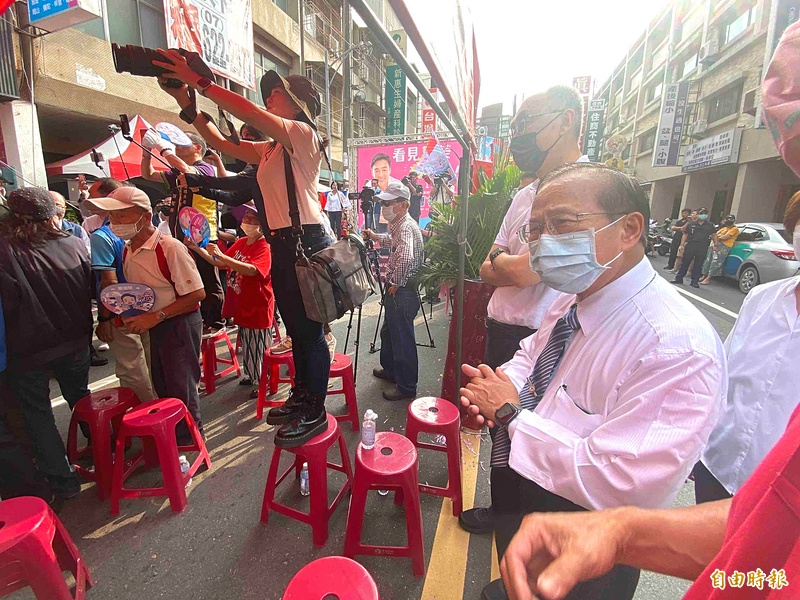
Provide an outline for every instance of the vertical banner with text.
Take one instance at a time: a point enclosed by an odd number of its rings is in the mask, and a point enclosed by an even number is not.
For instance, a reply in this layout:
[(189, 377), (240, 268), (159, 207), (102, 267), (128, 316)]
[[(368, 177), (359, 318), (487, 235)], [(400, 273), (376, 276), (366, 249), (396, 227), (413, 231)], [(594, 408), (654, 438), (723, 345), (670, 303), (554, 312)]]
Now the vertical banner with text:
[(588, 156), (590, 162), (596, 162), (600, 160), (601, 154), (601, 146), (604, 133), (604, 120), (606, 104), (606, 99), (591, 100), (588, 106), (586, 122), (587, 126), (583, 144), (583, 153)]
[[(422, 123), (422, 133), (432, 133), (436, 131), (437, 121), (437, 117), (436, 113), (427, 100), (423, 100)], [(437, 88), (430, 88), (429, 91), (434, 98), (436, 98), (438, 92)]]
[(406, 75), (398, 65), (390, 65), (386, 67), (386, 87), (385, 91), (386, 105), (386, 111), (388, 115), (386, 122), (386, 135), (400, 135), (405, 133), (406, 103)]
[(652, 167), (677, 166), (681, 142), (686, 127), (685, 123), (689, 88), (689, 82), (666, 85), (652, 158)]

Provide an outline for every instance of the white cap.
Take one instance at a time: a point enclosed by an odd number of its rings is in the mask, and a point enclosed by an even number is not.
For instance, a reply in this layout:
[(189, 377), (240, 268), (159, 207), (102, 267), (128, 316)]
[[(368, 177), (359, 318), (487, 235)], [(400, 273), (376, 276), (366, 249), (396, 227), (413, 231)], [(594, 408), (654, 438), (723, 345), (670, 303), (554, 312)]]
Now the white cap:
[(116, 189), (110, 193), (108, 197), (104, 198), (87, 199), (85, 202), (90, 208), (95, 208), (102, 211), (109, 211), (122, 210), (136, 206), (148, 211), (152, 210), (150, 200), (146, 193), (135, 187), (129, 186), (125, 186)]
[(370, 409), (366, 409), (368, 410), (365, 413), (365, 419), (377, 419), (377, 414)]
[(391, 180), (387, 186), (386, 190), (383, 191), (378, 194), (378, 200), (392, 200), (397, 199), (410, 200), (410, 191), (406, 186), (399, 181), (395, 180)]

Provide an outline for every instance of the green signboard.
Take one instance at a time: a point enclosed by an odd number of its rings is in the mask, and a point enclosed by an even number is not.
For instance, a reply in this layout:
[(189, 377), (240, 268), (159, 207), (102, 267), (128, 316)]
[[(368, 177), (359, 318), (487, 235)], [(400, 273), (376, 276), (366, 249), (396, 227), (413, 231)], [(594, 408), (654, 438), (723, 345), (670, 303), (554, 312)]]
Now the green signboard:
[(390, 65), (386, 67), (386, 89), (385, 93), (386, 103), (386, 111), (388, 115), (386, 122), (386, 135), (397, 135), (405, 133), (406, 103), (406, 75), (398, 65)]

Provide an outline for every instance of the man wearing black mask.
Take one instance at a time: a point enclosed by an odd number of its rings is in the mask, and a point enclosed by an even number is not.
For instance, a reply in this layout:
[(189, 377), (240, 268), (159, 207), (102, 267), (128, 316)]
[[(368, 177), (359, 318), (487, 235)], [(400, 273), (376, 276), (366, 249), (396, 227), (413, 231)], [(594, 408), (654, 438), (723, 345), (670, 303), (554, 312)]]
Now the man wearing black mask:
[(708, 220), (709, 214), (707, 208), (699, 208), (698, 213), (698, 220), (691, 222), (687, 225), (685, 234), (686, 238), (685, 248), (681, 267), (672, 283), (677, 284), (683, 284), (683, 280), (693, 259), (691, 287), (700, 288), (699, 283), (702, 273), (702, 267), (711, 238), (715, 231), (714, 225)]

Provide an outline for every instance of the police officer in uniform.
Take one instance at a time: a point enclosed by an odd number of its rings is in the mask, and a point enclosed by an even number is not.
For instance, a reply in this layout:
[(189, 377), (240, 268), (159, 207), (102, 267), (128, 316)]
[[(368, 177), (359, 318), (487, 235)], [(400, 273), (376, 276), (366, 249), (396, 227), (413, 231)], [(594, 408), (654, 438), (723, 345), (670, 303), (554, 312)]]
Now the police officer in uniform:
[(672, 283), (677, 284), (683, 284), (683, 279), (686, 275), (690, 265), (693, 260), (691, 286), (699, 289), (699, 283), (702, 273), (702, 267), (711, 237), (715, 233), (714, 225), (708, 220), (709, 214), (707, 208), (699, 208), (698, 213), (698, 220), (689, 223), (686, 227), (686, 241), (682, 264), (680, 269)]

